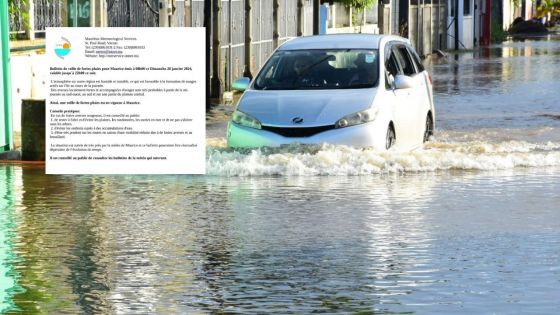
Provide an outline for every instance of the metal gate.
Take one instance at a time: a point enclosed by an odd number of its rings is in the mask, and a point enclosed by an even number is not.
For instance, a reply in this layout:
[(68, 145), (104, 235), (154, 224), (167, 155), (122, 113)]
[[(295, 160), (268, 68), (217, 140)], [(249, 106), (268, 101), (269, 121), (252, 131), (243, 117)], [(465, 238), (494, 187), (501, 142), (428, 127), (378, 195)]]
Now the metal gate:
[[(243, 76), (246, 64), (245, 51), (246, 40), (245, 35), (245, 28), (247, 24), (245, 18), (246, 1), (250, 1), (251, 11), (251, 28), (250, 33), (251, 41), (250, 72), (255, 75), (276, 47), (274, 45), (274, 26), (273, 9), (274, 0), (221, 0), (220, 21), (220, 58), (218, 74), (225, 90), (231, 89), (232, 82)], [(278, 0), (278, 45), (297, 36), (297, 24), (298, 0)], [(191, 0), (190, 19), (194, 28), (204, 26), (204, 0)], [(304, 35), (310, 35), (312, 31), (311, 23), (312, 5), (311, 0), (304, 0)], [(206, 57), (212, 60), (213, 52), (211, 47), (210, 55)], [(212, 35), (208, 44), (212, 47), (213, 40)], [(213, 63), (209, 73), (213, 73)]]
[(62, 26), (62, 1), (44, 0), (34, 0), (34, 25), (35, 31), (40, 31), (44, 32), (47, 27), (58, 27)]
[[(34, 0), (34, 8), (33, 13), (28, 15), (28, 17), (33, 19), (30, 24), (34, 27), (29, 31), (36, 33), (44, 33), (46, 27), (58, 27), (62, 26), (62, 9), (63, 5), (61, 0)], [(26, 12), (27, 7), (24, 1), (20, 0), (12, 0), (9, 5), (11, 10), (9, 17), (10, 32), (13, 34), (24, 34), (26, 31), (24, 14), (16, 14), (22, 12)]]
[(158, 0), (107, 0), (108, 27), (155, 27), (159, 26)]
[(9, 8), (10, 12), (9, 17), (9, 25), (11, 33), (25, 33), (24, 19), (21, 14), (15, 14), (15, 12), (22, 12), (25, 8), (23, 0), (14, 0), (9, 3)]

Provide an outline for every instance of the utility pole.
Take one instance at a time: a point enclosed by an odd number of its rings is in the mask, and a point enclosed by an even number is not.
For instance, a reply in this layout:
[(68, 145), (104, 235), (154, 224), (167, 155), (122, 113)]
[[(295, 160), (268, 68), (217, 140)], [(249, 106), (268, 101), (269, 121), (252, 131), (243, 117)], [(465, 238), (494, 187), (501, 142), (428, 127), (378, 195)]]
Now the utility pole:
[(169, 27), (170, 25), (170, 17), (172, 10), (172, 5), (170, 1), (168, 0), (159, 0), (159, 27)]
[(304, 0), (298, 0), (297, 3), (297, 36), (303, 36), (304, 30)]
[(209, 111), (211, 106), (210, 97), (211, 96), (210, 91), (210, 76), (209, 76), (211, 69), (210, 65), (211, 59), (210, 61), (211, 51), (210, 47), (211, 43), (211, 29), (212, 31), (211, 22), (211, 10), (212, 0), (204, 0), (204, 11), (203, 26), (205, 27), (206, 39), (205, 41), (206, 53), (205, 63), (206, 73), (205, 83), (206, 87), (206, 111)]
[(244, 55), (245, 65), (243, 75), (244, 77), (253, 78), (251, 71), (251, 66), (252, 44), (252, 38), (251, 34), (252, 30), (252, 23), (251, 19), (252, 9), (250, 0), (245, 0), (245, 41), (244, 45), (245, 51), (245, 57)]
[(174, 21), (175, 16), (176, 6), (176, 0), (169, 0), (168, 7), (168, 23), (169, 27), (173, 27), (175, 24), (175, 19)]
[(454, 44), (455, 50), (459, 50), (459, 0), (454, 0), (455, 4), (454, 11), (454, 20), (455, 18), (454, 29), (455, 32), (454, 37)]
[(279, 33), (279, 20), (278, 16), (279, 6), (279, 0), (273, 0), (273, 48), (275, 49), (278, 47), (280, 34)]
[(320, 0), (313, 0), (313, 35), (317, 35), (319, 34), (320, 14)]
[[(416, 28), (416, 33), (415, 48), (419, 55), (423, 55), (423, 53), (420, 49), (420, 44), (421, 40), (422, 40), (420, 36), (421, 34), (422, 23), (421, 19), (420, 10), (422, 10), (420, 0), (417, 0), (417, 9)], [(423, 18), (423, 13), (422, 16)]]
[(214, 98), (221, 98), (223, 93), (222, 88), (222, 84), (220, 76), (221, 68), (221, 19), (221, 0), (213, 0), (212, 7), (212, 35), (213, 39), (212, 46), (212, 68), (211, 91), (211, 96)]

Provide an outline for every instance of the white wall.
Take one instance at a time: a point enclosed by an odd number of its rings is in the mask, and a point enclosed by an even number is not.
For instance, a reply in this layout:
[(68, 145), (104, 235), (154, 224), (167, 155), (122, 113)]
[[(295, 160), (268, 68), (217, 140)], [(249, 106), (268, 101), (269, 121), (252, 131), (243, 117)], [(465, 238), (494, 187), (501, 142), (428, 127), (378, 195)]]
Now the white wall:
[(514, 6), (511, 0), (503, 0), (503, 22), (502, 20), (504, 30), (507, 30), (513, 21), (514, 17)]
[(469, 16), (464, 16), (463, 19), (463, 32), (461, 42), (463, 43), (464, 47), (461, 46), (461, 48), (468, 49), (472, 49), (473, 47), (474, 31), (473, 16), (471, 15)]
[[(447, 21), (448, 29), (448, 34), (452, 36), (448, 36), (447, 41), (448, 46), (451, 50), (455, 48), (455, 37), (459, 38), (459, 49), (472, 49), (474, 46), (474, 8), (475, 0), (470, 0), (470, 15), (464, 16), (464, 0), (459, 0), (458, 11), (458, 21), (455, 21), (453, 16), (447, 16), (448, 22)], [(458, 22), (458, 35), (455, 35), (455, 23)], [(448, 7), (451, 8), (451, 2), (456, 0), (448, 0)], [(448, 10), (448, 14), (451, 14), (451, 10)], [(476, 22), (479, 23), (479, 20)]]
[(532, 11), (533, 4), (531, 0), (525, 0), (525, 6), (526, 4), (524, 15), (524, 19), (527, 20), (531, 19), (533, 16), (533, 9)]

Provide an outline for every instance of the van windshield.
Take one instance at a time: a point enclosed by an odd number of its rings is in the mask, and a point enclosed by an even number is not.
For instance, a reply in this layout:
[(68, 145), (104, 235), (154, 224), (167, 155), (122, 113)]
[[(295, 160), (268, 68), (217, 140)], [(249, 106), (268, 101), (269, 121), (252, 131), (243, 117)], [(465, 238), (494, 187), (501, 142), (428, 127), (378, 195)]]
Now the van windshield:
[(330, 49), (328, 50), (303, 50), (277, 51), (266, 63), (256, 78), (254, 88), (258, 90), (284, 90), (307, 89), (345, 89), (368, 88), (376, 86), (378, 82), (378, 51), (361, 49)]

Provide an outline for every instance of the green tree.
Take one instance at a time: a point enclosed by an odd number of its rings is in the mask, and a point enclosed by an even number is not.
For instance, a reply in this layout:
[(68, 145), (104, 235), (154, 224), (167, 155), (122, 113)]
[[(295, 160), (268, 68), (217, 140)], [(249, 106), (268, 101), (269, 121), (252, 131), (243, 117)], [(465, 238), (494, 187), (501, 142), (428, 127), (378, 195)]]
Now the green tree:
[[(22, 21), (24, 29), (28, 29), (30, 24), (29, 23), (30, 18), (29, 13), (27, 9), (28, 8), (29, 0), (8, 0), (8, 11), (10, 15), (11, 16), (20, 17)], [(15, 39), (15, 34), (11, 34), (12, 39)]]
[(560, 0), (543, 0), (541, 4), (537, 9), (537, 17), (541, 18), (543, 17), (547, 17), (545, 18), (550, 19), (556, 16), (560, 16)]
[(377, 0), (335, 0), (334, 2), (340, 3), (350, 7), (352, 7), (356, 9), (361, 12), (367, 8), (371, 8), (372, 7), (376, 4)]
[[(339, 3), (357, 10), (353, 12), (352, 19), (354, 22), (356, 18), (355, 12), (356, 14), (356, 11), (362, 13), (363, 21), (365, 21), (365, 15), (364, 13), (365, 9), (373, 7), (377, 2), (377, 0), (334, 0), (334, 2)], [(360, 34), (361, 32), (361, 25), (365, 23), (360, 23)]]

